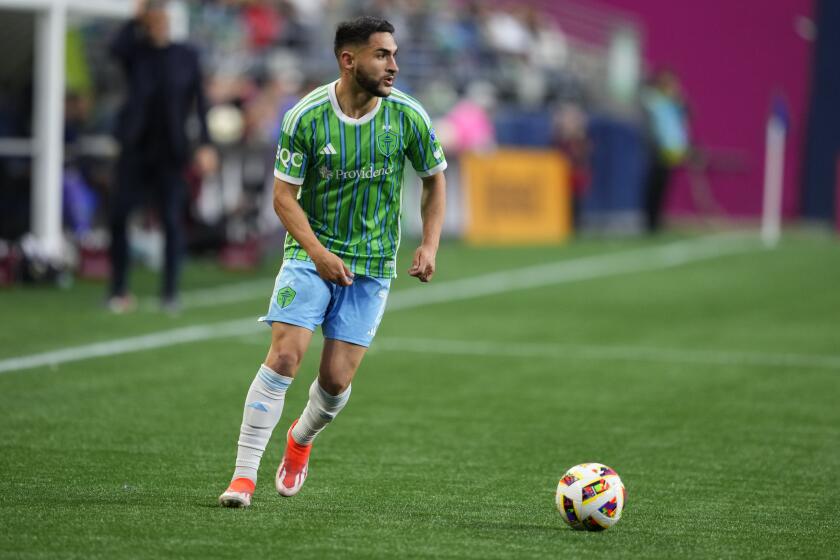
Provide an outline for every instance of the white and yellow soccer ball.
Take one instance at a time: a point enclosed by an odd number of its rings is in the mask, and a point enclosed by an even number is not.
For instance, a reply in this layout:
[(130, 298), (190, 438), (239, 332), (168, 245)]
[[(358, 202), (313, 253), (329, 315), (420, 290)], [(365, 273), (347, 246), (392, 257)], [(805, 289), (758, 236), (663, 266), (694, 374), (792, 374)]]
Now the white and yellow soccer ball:
[(574, 529), (580, 530), (601, 531), (610, 528), (618, 522), (622, 513), (626, 497), (626, 490), (616, 471), (600, 463), (584, 463), (570, 468), (561, 479), (558, 485), (556, 495), (556, 505), (564, 521)]

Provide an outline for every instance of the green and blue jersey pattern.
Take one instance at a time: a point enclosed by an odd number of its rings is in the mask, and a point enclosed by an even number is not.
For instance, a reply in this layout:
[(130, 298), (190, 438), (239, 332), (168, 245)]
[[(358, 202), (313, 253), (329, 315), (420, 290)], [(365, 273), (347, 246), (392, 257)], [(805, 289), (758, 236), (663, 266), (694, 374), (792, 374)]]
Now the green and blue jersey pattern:
[[(335, 82), (314, 89), (284, 115), (274, 170), (276, 178), (301, 187), (297, 198), (316, 236), (327, 249), (341, 257), (354, 274), (385, 278), (396, 277), (395, 261), (400, 239), (400, 218), (404, 165), (407, 158), (420, 177), (430, 176), (446, 169), (446, 161), (427, 114), (417, 100), (395, 89), (389, 97), (378, 99), (376, 107), (368, 114), (358, 119), (349, 118), (341, 110), (335, 96)], [(286, 259), (311, 260), (292, 235), (287, 234), (284, 253)]]

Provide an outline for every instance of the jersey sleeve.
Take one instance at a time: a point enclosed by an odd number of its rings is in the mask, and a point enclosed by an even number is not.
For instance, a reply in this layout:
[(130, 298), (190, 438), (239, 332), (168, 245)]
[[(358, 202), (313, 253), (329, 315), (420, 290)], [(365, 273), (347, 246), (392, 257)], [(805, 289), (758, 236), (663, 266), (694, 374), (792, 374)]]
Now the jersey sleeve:
[(308, 160), (308, 144), (305, 138), (305, 127), (301, 125), (300, 120), (296, 122), (289, 122), (291, 110), (284, 118), (280, 133), (276, 155), (274, 177), (295, 185), (301, 185), (304, 181)]
[(414, 169), (421, 178), (431, 176), (446, 169), (447, 163), (440, 143), (436, 136), (430, 120), (425, 115), (418, 113), (410, 113), (409, 122), (408, 139), (406, 143), (406, 153)]

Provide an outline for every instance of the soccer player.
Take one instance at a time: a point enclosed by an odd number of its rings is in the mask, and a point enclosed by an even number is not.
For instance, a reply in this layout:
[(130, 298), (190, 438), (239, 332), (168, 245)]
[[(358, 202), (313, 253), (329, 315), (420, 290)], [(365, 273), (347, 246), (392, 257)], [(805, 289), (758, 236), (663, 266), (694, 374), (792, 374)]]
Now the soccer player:
[(384, 313), (400, 240), (401, 189), (406, 158), (422, 179), (421, 214), (424, 234), (407, 273), (425, 283), (432, 280), (445, 206), (445, 180), (443, 172), (447, 165), (429, 118), (417, 100), (392, 87), (398, 72), (393, 26), (381, 18), (363, 17), (338, 25), (333, 48), (340, 68), (339, 80), (313, 90), (284, 115), (275, 166), (274, 208), (287, 230), (283, 263), (277, 276), (268, 312), (261, 320), (272, 326), (272, 344), (247, 393), (233, 479), (218, 501), (225, 507), (249, 507), (261, 458), (282, 411), (285, 395), (297, 374), (303, 356), (319, 324), (325, 338), (318, 375), (309, 388), (309, 401), (287, 432), (285, 453), (275, 477), (275, 487), (282, 497), (298, 494), (306, 478), (313, 440), (341, 412), (350, 397), (352, 381)]

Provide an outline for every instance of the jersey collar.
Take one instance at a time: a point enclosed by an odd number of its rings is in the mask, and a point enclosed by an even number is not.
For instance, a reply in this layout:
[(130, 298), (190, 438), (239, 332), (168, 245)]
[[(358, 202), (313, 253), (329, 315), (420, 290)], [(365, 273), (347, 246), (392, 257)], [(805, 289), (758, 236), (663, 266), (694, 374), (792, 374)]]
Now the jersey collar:
[(374, 118), (380, 109), (382, 102), (382, 98), (378, 96), (375, 106), (371, 111), (359, 118), (353, 118), (346, 115), (341, 109), (336, 96), (336, 88), (338, 81), (337, 80), (328, 85), (328, 95), (333, 109), (340, 120), (348, 124), (355, 125), (365, 124)]

